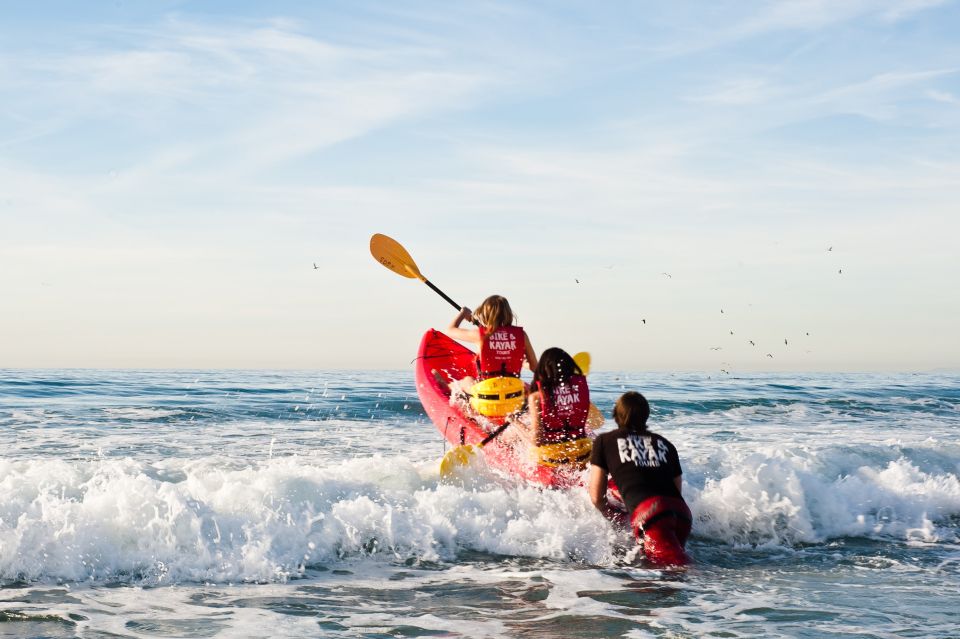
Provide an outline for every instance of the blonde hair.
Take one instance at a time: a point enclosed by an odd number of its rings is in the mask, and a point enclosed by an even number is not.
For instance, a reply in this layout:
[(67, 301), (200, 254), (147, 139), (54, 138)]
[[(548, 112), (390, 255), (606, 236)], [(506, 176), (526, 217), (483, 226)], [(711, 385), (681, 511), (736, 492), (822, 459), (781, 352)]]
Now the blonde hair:
[(480, 304), (473, 313), (476, 319), (488, 330), (495, 330), (500, 327), (512, 325), (514, 320), (514, 316), (507, 299), (499, 295), (491, 295)]

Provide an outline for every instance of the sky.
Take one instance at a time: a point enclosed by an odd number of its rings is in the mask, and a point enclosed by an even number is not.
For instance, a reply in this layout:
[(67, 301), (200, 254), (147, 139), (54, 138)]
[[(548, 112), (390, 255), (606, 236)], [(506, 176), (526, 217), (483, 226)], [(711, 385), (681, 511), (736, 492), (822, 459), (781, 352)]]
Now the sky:
[(424, 275), (460, 304), (476, 307), (490, 293), (506, 295), (537, 351), (553, 346), (592, 353), (594, 371), (915, 371), (960, 370), (960, 3), (936, 0), (835, 0), (660, 2), (153, 2), (38, 2), (8, 5), (0, 31), (0, 367), (406, 369), (425, 330), (447, 326), (456, 311), (420, 282), (402, 278), (373, 261), (368, 246), (372, 233), (388, 234), (406, 247)]

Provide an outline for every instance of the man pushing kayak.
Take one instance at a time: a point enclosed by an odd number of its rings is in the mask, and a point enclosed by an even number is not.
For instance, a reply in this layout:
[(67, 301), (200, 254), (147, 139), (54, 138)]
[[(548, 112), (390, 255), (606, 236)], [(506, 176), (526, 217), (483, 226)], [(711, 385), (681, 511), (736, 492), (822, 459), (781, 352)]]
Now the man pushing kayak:
[(639, 393), (630, 391), (621, 396), (614, 407), (614, 417), (619, 429), (599, 435), (594, 441), (590, 464), (589, 493), (593, 504), (606, 516), (611, 516), (611, 510), (606, 498), (608, 474), (613, 477), (630, 517), (630, 522), (638, 542), (642, 544), (648, 562), (654, 566), (685, 565), (691, 562), (684, 545), (691, 531), (692, 515), (681, 494), (682, 472), (676, 448), (665, 438), (647, 429), (650, 407), (645, 397)]

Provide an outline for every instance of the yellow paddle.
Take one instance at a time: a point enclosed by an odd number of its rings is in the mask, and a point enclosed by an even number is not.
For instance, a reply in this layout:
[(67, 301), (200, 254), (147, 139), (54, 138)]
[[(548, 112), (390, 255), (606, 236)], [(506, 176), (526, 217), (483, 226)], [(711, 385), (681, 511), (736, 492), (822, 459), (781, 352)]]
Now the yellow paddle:
[[(427, 285), (451, 305), (459, 311), (462, 307), (422, 275), (413, 259), (402, 245), (390, 237), (379, 233), (371, 235), (370, 244), (370, 251), (374, 258), (384, 266), (394, 272), (404, 277), (418, 279)], [(474, 325), (478, 324), (477, 320), (473, 320)]]
[(583, 375), (587, 376), (589, 373), (591, 361), (591, 355), (587, 352), (578, 352), (573, 357), (574, 361), (580, 369)]
[(511, 424), (507, 421), (486, 437), (477, 445), (464, 445), (458, 446), (452, 449), (445, 454), (440, 463), (440, 477), (446, 479), (456, 474), (458, 468), (463, 467), (468, 465), (473, 455), (500, 434)]
[[(597, 431), (603, 425), (605, 420), (603, 415), (596, 406), (591, 401), (589, 408), (587, 423), (590, 428)], [(591, 355), (587, 352), (579, 352), (572, 357), (585, 377), (589, 374), (591, 362)]]

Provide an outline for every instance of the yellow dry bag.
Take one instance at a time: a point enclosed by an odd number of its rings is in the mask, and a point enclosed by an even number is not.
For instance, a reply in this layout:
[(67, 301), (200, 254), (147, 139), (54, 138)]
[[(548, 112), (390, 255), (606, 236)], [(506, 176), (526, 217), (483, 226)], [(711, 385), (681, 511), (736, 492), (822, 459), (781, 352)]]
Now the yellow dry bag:
[(475, 411), (482, 415), (489, 417), (504, 417), (521, 409), (524, 399), (525, 390), (523, 382), (519, 378), (511, 377), (493, 377), (475, 383), (471, 390), (470, 404)]

